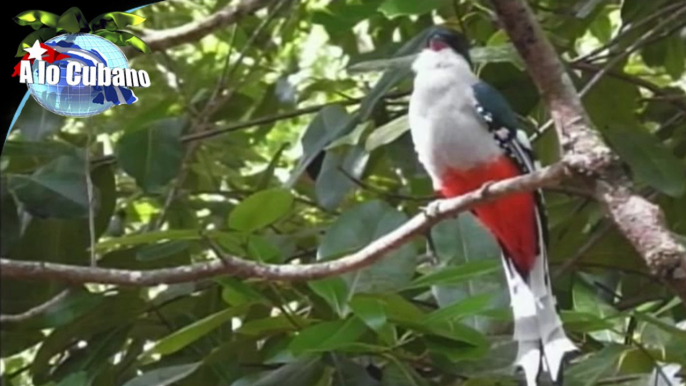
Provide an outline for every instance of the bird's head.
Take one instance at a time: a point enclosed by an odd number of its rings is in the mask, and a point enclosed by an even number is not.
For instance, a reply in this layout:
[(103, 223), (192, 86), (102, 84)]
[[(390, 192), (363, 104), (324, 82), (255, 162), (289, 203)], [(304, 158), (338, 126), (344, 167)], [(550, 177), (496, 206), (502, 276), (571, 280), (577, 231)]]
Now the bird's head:
[(424, 48), (420, 54), (418, 61), (425, 63), (420, 67), (434, 67), (451, 67), (455, 65), (465, 65), (469, 69), (472, 65), (469, 50), (469, 44), (464, 35), (457, 31), (441, 26), (435, 26), (428, 35)]

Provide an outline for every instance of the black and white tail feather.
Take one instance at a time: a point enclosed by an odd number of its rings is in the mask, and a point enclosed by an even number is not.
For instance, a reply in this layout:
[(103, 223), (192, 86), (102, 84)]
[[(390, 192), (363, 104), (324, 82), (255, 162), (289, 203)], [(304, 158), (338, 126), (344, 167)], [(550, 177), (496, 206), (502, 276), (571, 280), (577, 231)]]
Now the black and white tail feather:
[[(562, 384), (562, 365), (567, 354), (578, 350), (566, 335), (556, 309), (556, 301), (552, 291), (547, 260), (547, 218), (542, 193), (536, 190), (536, 209), (538, 252), (532, 271), (527, 274), (520, 273), (515, 266), (513, 260), (503, 252), (502, 260), (508, 284), (514, 319), (514, 337), (518, 344), (516, 365), (523, 370), (528, 386), (535, 386), (541, 372), (547, 372), (555, 384)], [(506, 155), (512, 159), (523, 173), (529, 173), (540, 168), (540, 163), (536, 160), (526, 134), (520, 130), (504, 127), (494, 120), (490, 113), (477, 104), (477, 109), (488, 125), (496, 140), (503, 149)]]

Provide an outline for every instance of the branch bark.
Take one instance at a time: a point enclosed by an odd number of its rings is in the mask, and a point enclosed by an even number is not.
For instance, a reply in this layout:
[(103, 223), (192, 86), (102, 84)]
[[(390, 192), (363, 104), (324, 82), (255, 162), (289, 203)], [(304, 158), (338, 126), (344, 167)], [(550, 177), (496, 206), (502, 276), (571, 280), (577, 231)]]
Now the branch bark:
[(225, 254), (212, 244), (215, 253), (219, 254), (219, 260), (179, 267), (142, 271), (68, 265), (40, 262), (22, 261), (0, 258), (0, 276), (4, 278), (32, 280), (46, 280), (76, 283), (94, 283), (135, 286), (148, 286), (186, 282), (225, 275), (283, 281), (299, 281), (317, 279), (338, 275), (368, 266), (379, 260), (389, 252), (400, 247), (416, 236), (423, 235), (425, 231), (442, 220), (467, 210), (480, 203), (486, 202), (515, 192), (528, 191), (557, 184), (566, 174), (566, 167), (560, 163), (542, 169), (534, 173), (486, 185), (480, 189), (452, 199), (436, 201), (435, 209), (429, 214), (418, 214), (402, 226), (373, 242), (357, 252), (336, 260), (326, 262), (300, 265), (290, 264), (281, 265), (260, 263)]
[(629, 179), (623, 170), (617, 157), (603, 141), (589, 119), (576, 90), (557, 53), (545, 36), (527, 3), (522, 0), (491, 0), (498, 16), (513, 43), (526, 63), (529, 72), (540, 91), (551, 112), (564, 153), (563, 162), (592, 189), (594, 198), (602, 205), (607, 215), (643, 258), (653, 273), (671, 286), (682, 299), (686, 300), (686, 250), (680, 245), (667, 228), (660, 208), (634, 192)]
[[(216, 30), (233, 24), (247, 16), (270, 4), (274, 0), (244, 0), (237, 5), (229, 5), (208, 17), (201, 20), (185, 24), (181, 26), (164, 30), (152, 31), (144, 31), (143, 39), (153, 52), (162, 51), (183, 44), (197, 41)], [(141, 53), (128, 47), (124, 51), (128, 59), (140, 55)]]

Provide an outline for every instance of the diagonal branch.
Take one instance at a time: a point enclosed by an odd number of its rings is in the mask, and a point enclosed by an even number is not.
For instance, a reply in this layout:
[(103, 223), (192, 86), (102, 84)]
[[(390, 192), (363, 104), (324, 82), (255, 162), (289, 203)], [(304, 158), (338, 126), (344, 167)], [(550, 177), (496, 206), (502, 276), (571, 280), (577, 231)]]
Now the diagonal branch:
[(11, 323), (20, 323), (32, 318), (45, 312), (55, 305), (64, 300), (71, 293), (71, 289), (66, 289), (47, 301), (26, 311), (19, 314), (5, 315), (0, 315), (0, 324)]
[(546, 38), (527, 3), (522, 0), (491, 0), (495, 10), (506, 31), (527, 65), (529, 72), (540, 91), (550, 110), (565, 154), (563, 160), (594, 192), (593, 196), (603, 207), (607, 215), (643, 258), (652, 272), (670, 285), (682, 299), (686, 300), (686, 249), (680, 245), (667, 228), (660, 208), (634, 192), (632, 186), (617, 157), (603, 141), (590, 120), (569, 76), (566, 72), (554, 48)]
[(222, 253), (216, 246), (211, 245), (221, 259), (208, 262), (179, 267), (142, 271), (68, 265), (40, 262), (22, 261), (0, 258), (0, 277), (15, 279), (60, 281), (75, 283), (95, 283), (136, 286), (149, 286), (194, 281), (224, 275), (258, 278), (266, 280), (295, 281), (318, 279), (338, 275), (368, 266), (379, 260), (391, 251), (400, 247), (442, 220), (467, 210), (477, 205), (515, 192), (528, 191), (557, 184), (566, 174), (564, 165), (559, 163), (530, 174), (502, 181), (485, 186), (480, 189), (452, 199), (436, 201), (437, 209), (430, 214), (418, 214), (402, 226), (373, 242), (357, 252), (336, 260), (326, 262), (300, 265), (290, 264), (279, 265), (259, 263)]
[[(196, 21), (188, 23), (178, 27), (154, 31), (143, 31), (147, 33), (141, 37), (153, 52), (165, 50), (182, 44), (195, 42), (217, 30), (233, 24), (245, 17), (272, 3), (273, 0), (244, 0), (237, 5), (229, 5), (206, 18)], [(129, 59), (141, 53), (126, 46), (125, 54)]]

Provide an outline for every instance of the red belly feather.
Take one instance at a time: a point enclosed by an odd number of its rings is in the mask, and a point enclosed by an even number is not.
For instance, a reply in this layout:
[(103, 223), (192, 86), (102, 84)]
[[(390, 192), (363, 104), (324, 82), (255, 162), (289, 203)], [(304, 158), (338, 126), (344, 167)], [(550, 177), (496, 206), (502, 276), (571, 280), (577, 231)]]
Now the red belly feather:
[[(505, 250), (506, 254), (514, 260), (515, 265), (521, 273), (528, 273), (532, 269), (537, 253), (537, 227), (535, 215), (535, 202), (534, 195), (530, 193), (516, 193), (497, 200), (477, 206), (472, 210), (485, 227), (489, 229)], [(478, 189), (486, 182), (501, 180), (517, 176), (521, 174), (514, 163), (507, 156), (502, 156), (495, 161), (466, 170), (457, 170), (453, 169), (443, 175), (441, 193), (446, 197), (454, 197)]]

